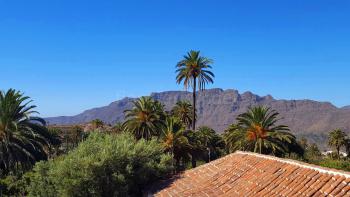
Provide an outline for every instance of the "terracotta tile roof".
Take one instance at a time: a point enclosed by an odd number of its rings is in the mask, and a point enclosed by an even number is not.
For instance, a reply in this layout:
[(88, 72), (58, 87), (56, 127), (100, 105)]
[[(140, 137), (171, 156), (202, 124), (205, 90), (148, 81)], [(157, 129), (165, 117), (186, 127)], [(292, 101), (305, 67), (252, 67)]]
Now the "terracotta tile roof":
[(244, 152), (237, 152), (212, 162), (184, 172), (170, 179), (154, 185), (149, 192), (150, 196), (168, 197), (187, 196), (265, 196), (271, 197), (276, 196), (350, 196), (350, 173), (321, 167), (292, 160), (284, 159), (252, 153)]

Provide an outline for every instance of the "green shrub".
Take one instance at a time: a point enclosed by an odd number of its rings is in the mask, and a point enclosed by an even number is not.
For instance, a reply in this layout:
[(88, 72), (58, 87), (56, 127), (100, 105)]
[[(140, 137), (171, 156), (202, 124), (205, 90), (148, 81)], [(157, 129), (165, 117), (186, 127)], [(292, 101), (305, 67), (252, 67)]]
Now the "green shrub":
[(34, 167), (28, 188), (29, 196), (128, 196), (139, 196), (146, 185), (159, 178), (171, 172), (171, 157), (163, 152), (161, 145), (155, 140), (146, 141), (142, 140), (137, 141), (129, 134), (112, 135), (97, 133), (92, 133), (88, 139), (80, 144), (78, 148), (66, 155), (47, 162), (40, 162)]
[(329, 159), (325, 159), (323, 160), (318, 163), (317, 164), (324, 167), (332, 168), (346, 171), (350, 171), (350, 162), (347, 160), (337, 160)]
[(18, 196), (22, 194), (25, 194), (25, 184), (18, 176), (10, 175), (5, 177), (4, 176), (1, 180), (0, 178), (0, 196)]

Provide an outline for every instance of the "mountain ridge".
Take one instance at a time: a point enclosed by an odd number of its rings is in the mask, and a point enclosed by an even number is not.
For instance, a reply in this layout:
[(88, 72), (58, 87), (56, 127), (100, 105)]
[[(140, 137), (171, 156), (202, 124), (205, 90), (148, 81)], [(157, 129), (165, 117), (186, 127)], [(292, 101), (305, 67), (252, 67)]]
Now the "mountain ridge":
[[(336, 128), (344, 129), (344, 131), (349, 131), (350, 127), (350, 108), (347, 107), (339, 108), (328, 102), (320, 102), (307, 99), (297, 100), (275, 99), (271, 95), (261, 96), (255, 94), (249, 91), (244, 92), (240, 94), (237, 90), (231, 89), (224, 90), (216, 88), (214, 89), (209, 89), (199, 93), (197, 102), (198, 126), (206, 125), (214, 128), (217, 132), (222, 133), (230, 124), (234, 123), (237, 116), (242, 113), (246, 112), (249, 107), (257, 105), (262, 105), (270, 107), (280, 113), (282, 118), (279, 123), (288, 125), (293, 133), (299, 136), (305, 136), (318, 143), (325, 144), (318, 141), (324, 141), (327, 136), (329, 131)], [(124, 110), (132, 108), (132, 101), (137, 98), (126, 97), (113, 102), (106, 106), (89, 109), (75, 116), (62, 116), (45, 118), (51, 124), (60, 124), (64, 125), (71, 124), (85, 123), (97, 118), (111, 124), (124, 120)], [(193, 93), (185, 91), (166, 91), (164, 92), (155, 92), (150, 94), (151, 97), (162, 102), (165, 106), (166, 110), (170, 110), (178, 100), (187, 100), (191, 101)]]

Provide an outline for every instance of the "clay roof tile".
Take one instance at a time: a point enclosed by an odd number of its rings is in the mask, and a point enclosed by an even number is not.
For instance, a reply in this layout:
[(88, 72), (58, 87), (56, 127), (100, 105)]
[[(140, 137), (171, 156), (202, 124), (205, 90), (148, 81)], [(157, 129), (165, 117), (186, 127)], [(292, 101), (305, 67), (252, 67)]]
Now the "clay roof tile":
[(272, 196), (350, 196), (350, 173), (321, 167), (296, 161), (252, 153), (238, 151), (225, 157), (219, 159), (212, 162), (184, 172), (168, 180), (153, 185), (148, 192), (149, 196), (209, 196)]

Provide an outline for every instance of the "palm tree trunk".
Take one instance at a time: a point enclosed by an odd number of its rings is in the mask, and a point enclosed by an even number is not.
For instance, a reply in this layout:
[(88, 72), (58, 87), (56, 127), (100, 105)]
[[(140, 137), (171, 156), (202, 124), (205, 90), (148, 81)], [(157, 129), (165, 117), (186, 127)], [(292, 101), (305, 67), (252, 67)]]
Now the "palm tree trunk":
[(176, 169), (174, 163), (174, 149), (172, 146), (171, 150), (172, 152), (172, 160), (173, 174), (177, 173), (176, 172)]
[(194, 78), (193, 85), (193, 113), (192, 128), (194, 132), (196, 128), (196, 78)]
[(260, 140), (259, 147), (259, 151), (261, 155), (262, 153), (262, 140), (260, 138), (259, 142)]
[(191, 158), (191, 160), (192, 168), (196, 168), (196, 164), (195, 153), (192, 153)]
[[(192, 119), (193, 117), (192, 124), (192, 130), (195, 131), (196, 127), (196, 78), (194, 78), (193, 83), (193, 115)], [(196, 166), (196, 164), (195, 153), (192, 153), (191, 158), (192, 168), (195, 168)]]

